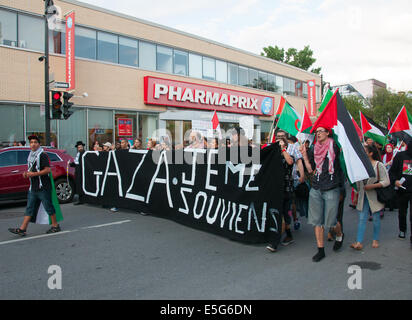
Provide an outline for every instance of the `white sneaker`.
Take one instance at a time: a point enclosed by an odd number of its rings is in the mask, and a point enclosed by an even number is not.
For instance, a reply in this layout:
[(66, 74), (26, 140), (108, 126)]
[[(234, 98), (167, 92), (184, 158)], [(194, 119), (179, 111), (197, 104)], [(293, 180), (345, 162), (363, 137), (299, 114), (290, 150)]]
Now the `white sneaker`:
[(401, 240), (405, 240), (406, 237), (405, 232), (399, 232), (399, 236), (398, 236)]
[(118, 212), (118, 208), (114, 207), (113, 207), (109, 210), (113, 212)]

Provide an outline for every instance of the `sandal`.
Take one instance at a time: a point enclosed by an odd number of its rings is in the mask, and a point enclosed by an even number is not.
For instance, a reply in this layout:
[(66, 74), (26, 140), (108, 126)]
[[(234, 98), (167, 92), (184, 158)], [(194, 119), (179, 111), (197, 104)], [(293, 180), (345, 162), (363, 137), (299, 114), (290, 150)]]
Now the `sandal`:
[(26, 236), (26, 230), (23, 230), (19, 228), (9, 228), (8, 231), (14, 234), (16, 234), (22, 236), (22, 237)]
[(372, 248), (379, 248), (379, 242), (377, 240), (373, 240), (372, 244)]
[(359, 251), (363, 249), (363, 248), (362, 244), (358, 243), (360, 244), (356, 243), (353, 243), (349, 246), (352, 248), (356, 250), (360, 250)]
[(53, 227), (53, 226), (45, 233), (47, 234), (56, 233), (61, 231), (60, 227), (58, 224), (57, 227)]

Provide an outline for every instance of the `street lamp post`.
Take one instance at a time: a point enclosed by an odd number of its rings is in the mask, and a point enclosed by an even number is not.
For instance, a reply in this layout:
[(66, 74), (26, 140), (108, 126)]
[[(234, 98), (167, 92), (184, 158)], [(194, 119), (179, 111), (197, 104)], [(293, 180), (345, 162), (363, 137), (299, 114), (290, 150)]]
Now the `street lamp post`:
[(48, 23), (48, 10), (49, 6), (53, 5), (53, 0), (45, 0), (45, 10), (44, 14), (45, 28), (45, 50), (44, 54), (45, 66), (45, 146), (49, 146), (51, 141), (50, 132), (50, 111), (49, 88), (49, 41), (48, 36), (49, 38)]

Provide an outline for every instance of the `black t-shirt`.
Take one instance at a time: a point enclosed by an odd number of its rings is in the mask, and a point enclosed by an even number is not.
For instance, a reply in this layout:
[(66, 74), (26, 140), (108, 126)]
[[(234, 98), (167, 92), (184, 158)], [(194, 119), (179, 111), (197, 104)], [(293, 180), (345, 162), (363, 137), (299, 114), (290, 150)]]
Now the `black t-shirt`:
[[(44, 175), (30, 178), (31, 186), (31, 190), (35, 192), (42, 190), (50, 190), (51, 188), (51, 182), (48, 174)], [(47, 155), (44, 151), (40, 156), (40, 171), (47, 167), (50, 167), (50, 163)], [(37, 168), (36, 170), (37, 160), (36, 162), (33, 166), (30, 171), (33, 172), (38, 172)], [(40, 188), (40, 180), (41, 178), (42, 188)]]

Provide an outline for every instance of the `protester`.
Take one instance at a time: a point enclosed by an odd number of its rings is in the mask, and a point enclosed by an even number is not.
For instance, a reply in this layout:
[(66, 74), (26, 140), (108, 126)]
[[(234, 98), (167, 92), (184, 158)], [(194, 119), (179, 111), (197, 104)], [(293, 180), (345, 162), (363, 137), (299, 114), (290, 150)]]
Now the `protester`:
[(124, 150), (128, 150), (130, 146), (129, 147), (129, 143), (127, 139), (126, 138), (122, 138), (120, 142), (121, 146), (121, 149)]
[(204, 140), (203, 142), (202, 136), (199, 132), (195, 131), (192, 130), (189, 136), (189, 146), (186, 148), (191, 149), (200, 149), (204, 148)]
[(108, 152), (112, 150), (112, 144), (109, 142), (107, 142), (103, 144), (103, 151)]
[(102, 151), (102, 149), (101, 145), (99, 141), (95, 141), (95, 143), (93, 145), (93, 151)]
[(113, 150), (118, 151), (116, 150), (121, 150), (121, 145), (120, 141), (116, 141), (114, 145), (112, 147)]
[(334, 227), (336, 232), (336, 238), (333, 250), (336, 251), (340, 249), (343, 243), (344, 235), (339, 228), (336, 220), (338, 211), (341, 177), (341, 169), (339, 159), (340, 150), (334, 141), (328, 136), (332, 133), (330, 128), (320, 126), (316, 128), (316, 142), (313, 149), (307, 151), (304, 145), (300, 148), (303, 156), (304, 162), (309, 174), (314, 173), (311, 184), (312, 186), (309, 196), (309, 216), (308, 223), (313, 225), (317, 243), (318, 251), (312, 259), (314, 262), (318, 262), (325, 257), (324, 244), (324, 229)]
[(374, 143), (373, 139), (372, 139), (368, 137), (363, 138), (365, 139), (365, 145), (370, 145), (370, 146), (374, 144)]
[(156, 140), (154, 139), (150, 139), (152, 138), (148, 139), (147, 145), (147, 149), (150, 150), (155, 150), (156, 144)]
[[(292, 195), (293, 189), (293, 178), (292, 174), (294, 159), (287, 151), (288, 144), (284, 132), (278, 132), (276, 136), (276, 143), (278, 143), (281, 150), (282, 159), (282, 163), (284, 167), (285, 171), (284, 180), (285, 181), (284, 188), (284, 195), (282, 207), (280, 211), (280, 215), (284, 218), (286, 236), (282, 242), (281, 241), (282, 245), (286, 246), (293, 243), (294, 241), (290, 228), (291, 224), (291, 215), (289, 215), (290, 203)], [(272, 252), (276, 252), (281, 239), (281, 231), (271, 235), (270, 242), (266, 248)]]
[(137, 137), (134, 141), (134, 143), (131, 149), (140, 150), (144, 149), (143, 148), (142, 144), (142, 140), (138, 138)]
[(80, 162), (79, 162), (81, 157), (85, 151), (84, 146), (85, 148), (85, 144), (81, 141), (77, 141), (75, 148), (77, 149), (77, 153), (75, 158), (73, 162), (70, 163), (70, 166), (75, 168), (75, 186), (76, 190), (75, 194), (73, 198), (73, 204), (76, 205), (82, 204), (82, 201), (80, 200), (81, 188), (82, 178), (82, 174), (80, 170)]
[(365, 146), (365, 151), (368, 156), (375, 171), (375, 177), (369, 178), (366, 182), (364, 181), (357, 182), (358, 195), (357, 200), (357, 209), (359, 213), (359, 221), (356, 242), (351, 244), (351, 248), (358, 250), (362, 250), (363, 246), (363, 242), (367, 219), (369, 215), (369, 211), (371, 211), (373, 215), (373, 237), (372, 248), (379, 248), (380, 222), (380, 218), (379, 214), (385, 205), (378, 201), (376, 189), (388, 186), (390, 182), (388, 174), (384, 166), (380, 161), (380, 157), (376, 146)]
[(24, 140), (23, 140), (19, 142), (18, 146), (25, 146), (26, 145), (26, 141)]
[[(398, 216), (399, 222), (399, 233), (398, 237), (402, 240), (406, 238), (407, 226), (407, 214), (408, 204), (411, 203), (410, 212), (410, 218), (411, 232), (412, 230), (412, 141), (407, 144), (406, 151), (398, 152), (394, 159), (393, 158), (393, 163), (389, 171), (390, 180), (392, 184), (394, 184), (397, 189), (398, 197), (398, 204), (399, 212)], [(412, 245), (412, 232), (411, 234), (410, 240)]]
[(215, 137), (213, 138), (212, 138), (208, 144), (208, 148), (211, 149), (218, 149), (219, 147), (219, 139)]
[(389, 170), (392, 164), (393, 158), (394, 157), (393, 152), (394, 148), (392, 144), (389, 143), (385, 145), (385, 153), (382, 157), (382, 162), (386, 168), (388, 170)]
[(28, 194), (26, 212), (22, 223), (19, 228), (8, 228), (10, 232), (21, 236), (25, 236), (29, 222), (36, 216), (41, 203), (45, 210), (50, 217), (52, 222), (52, 227), (45, 233), (55, 233), (62, 230), (57, 222), (55, 209), (52, 203), (51, 192), (51, 182), (49, 176), (51, 171), (49, 159), (46, 153), (40, 145), (40, 139), (36, 136), (33, 135), (28, 137), (31, 151), (28, 157), (28, 170), (23, 173), (23, 178), (30, 178), (30, 188)]

